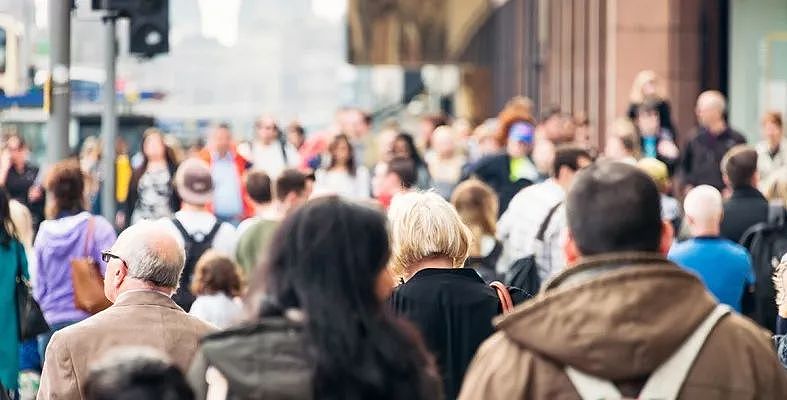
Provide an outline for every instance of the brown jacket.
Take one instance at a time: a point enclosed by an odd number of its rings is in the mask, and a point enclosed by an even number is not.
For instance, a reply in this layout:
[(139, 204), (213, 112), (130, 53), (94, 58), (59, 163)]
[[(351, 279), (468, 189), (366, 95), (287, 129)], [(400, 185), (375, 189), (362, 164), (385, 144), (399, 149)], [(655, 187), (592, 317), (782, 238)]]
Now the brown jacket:
[[(524, 304), (495, 322), (499, 331), (481, 346), (466, 375), (459, 399), (580, 399), (579, 395), (563, 371), (566, 365), (615, 383), (624, 395), (636, 397), (650, 374), (672, 354), (717, 304), (697, 278), (658, 255), (635, 253), (590, 257), (548, 283), (534, 300)], [(710, 334), (694, 363), (679, 393), (681, 399), (774, 399), (787, 397), (787, 374), (778, 363), (769, 335), (744, 317), (733, 313), (722, 318)]]
[(144, 346), (153, 348), (168, 356), (183, 372), (187, 371), (198, 346), (198, 340), (203, 336), (215, 330), (211, 325), (187, 314), (168, 297), (160, 293), (148, 291), (127, 292), (111, 307), (85, 320), (56, 332), (53, 336), (46, 351), (46, 361), (42, 373), (38, 399), (50, 400), (71, 399), (81, 399), (83, 387), (92, 363), (104, 357), (114, 349), (127, 346)]

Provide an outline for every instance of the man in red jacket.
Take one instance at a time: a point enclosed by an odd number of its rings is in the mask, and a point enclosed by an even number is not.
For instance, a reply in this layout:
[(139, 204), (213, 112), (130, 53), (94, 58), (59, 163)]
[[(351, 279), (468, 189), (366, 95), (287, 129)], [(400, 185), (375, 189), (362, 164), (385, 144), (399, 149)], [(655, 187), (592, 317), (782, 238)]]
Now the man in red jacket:
[(242, 183), (244, 174), (251, 165), (247, 160), (237, 153), (234, 143), (232, 132), (228, 124), (223, 123), (218, 125), (212, 130), (207, 147), (200, 153), (200, 157), (209, 164), (214, 183), (214, 198), (210, 205), (211, 209), (220, 220), (231, 223), (236, 226), (243, 219), (253, 215), (253, 207)]

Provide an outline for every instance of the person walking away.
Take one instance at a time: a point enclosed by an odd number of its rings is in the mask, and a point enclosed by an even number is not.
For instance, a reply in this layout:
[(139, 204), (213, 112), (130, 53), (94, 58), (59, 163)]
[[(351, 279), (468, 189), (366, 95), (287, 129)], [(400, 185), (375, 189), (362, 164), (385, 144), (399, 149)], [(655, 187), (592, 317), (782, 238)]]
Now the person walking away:
[[(87, 318), (90, 314), (76, 306), (70, 265), (72, 260), (87, 258), (97, 262), (101, 257), (101, 250), (109, 247), (116, 238), (115, 230), (109, 222), (101, 216), (90, 214), (85, 207), (85, 176), (77, 160), (64, 160), (52, 166), (46, 180), (45, 186), (51, 202), (47, 211), (47, 219), (41, 223), (33, 245), (37, 264), (37, 277), (33, 284), (34, 296), (38, 302), (51, 331), (38, 337), (39, 353), (44, 358), (48, 342), (54, 332)], [(100, 273), (104, 275), (104, 265), (97, 263)]]
[[(427, 348), (434, 354), (443, 378), (443, 385), (446, 399), (454, 399), (458, 394), (465, 371), (478, 347), (493, 331), (491, 320), (505, 310), (494, 289), (486, 284), (473, 268), (463, 268), (469, 253), (472, 234), (462, 222), (455, 209), (437, 194), (412, 192), (395, 197), (388, 213), (391, 226), (392, 254), (391, 268), (394, 275), (399, 278), (400, 285), (396, 288), (390, 300), (390, 304), (396, 314), (409, 320), (418, 328), (426, 343)], [(524, 294), (517, 291), (515, 295), (517, 302), (524, 300)]]
[(262, 218), (273, 219), (278, 219), (279, 214), (275, 203), (273, 200), (273, 186), (270, 178), (264, 171), (258, 170), (252, 170), (245, 175), (244, 182), (245, 189), (254, 209), (254, 215), (240, 222), (236, 231), (239, 237), (244, 233), (247, 228)]
[(177, 167), (177, 162), (173, 153), (166, 145), (162, 133), (154, 128), (149, 128), (144, 132), (142, 142), (143, 156), (141, 165), (132, 174), (126, 204), (126, 215), (132, 225), (142, 220), (152, 220), (171, 217), (180, 207), (180, 201), (174, 186), (174, 178)]
[(167, 218), (159, 220), (159, 225), (175, 237), (186, 250), (186, 259), (179, 287), (172, 299), (187, 312), (195, 299), (189, 289), (196, 262), (206, 250), (211, 249), (228, 256), (235, 254), (237, 235), (234, 227), (228, 223), (221, 221), (208, 210), (208, 203), (214, 196), (214, 180), (208, 165), (198, 159), (188, 159), (179, 166), (175, 176), (175, 184), (182, 201), (181, 210), (175, 213), (173, 218)]
[(671, 118), (671, 108), (667, 99), (660, 93), (659, 78), (655, 72), (651, 70), (643, 70), (637, 74), (633, 83), (629, 98), (628, 118), (633, 122), (637, 119), (638, 112), (638, 108), (645, 103), (650, 103), (654, 105), (658, 113), (660, 127), (672, 133), (673, 139), (677, 137), (677, 132)]
[(496, 264), (503, 250), (502, 243), (495, 238), (498, 210), (497, 197), (492, 189), (479, 180), (471, 179), (458, 185), (452, 194), (451, 201), (462, 221), (470, 230), (472, 237), (469, 256), (464, 267), (474, 269), (487, 284), (500, 279), (496, 271)]
[(413, 189), (416, 183), (417, 177), (416, 167), (412, 160), (403, 158), (395, 158), (387, 162), (383, 162), (378, 164), (375, 169), (375, 174), (372, 180), (372, 188), (373, 194), (381, 206), (385, 209), (389, 207), (393, 198), (400, 194), (405, 193)]
[(662, 219), (671, 222), (674, 232), (677, 233), (681, 229), (682, 217), (681, 205), (679, 201), (670, 195), (671, 191), (671, 184), (669, 176), (669, 170), (667, 165), (655, 158), (643, 158), (637, 162), (637, 167), (644, 172), (654, 180), (660, 193), (660, 202), (662, 215)]
[(726, 107), (726, 100), (723, 94), (717, 91), (712, 90), (701, 93), (698, 98), (695, 111), (699, 125), (696, 135), (686, 144), (680, 164), (682, 177), (687, 188), (704, 184), (708, 184), (715, 187), (721, 191), (725, 187), (719, 166), (723, 157), (733, 146), (746, 143), (746, 139), (738, 132), (730, 127), (725, 119)]
[(463, 180), (472, 177), (476, 177), (494, 189), (498, 195), (501, 215), (507, 209), (511, 200), (519, 191), (535, 182), (539, 176), (538, 172), (530, 157), (533, 152), (533, 146), (535, 138), (535, 127), (526, 121), (513, 123), (507, 133), (507, 140), (506, 153), (486, 155), (464, 172)]
[(25, 279), (29, 278), (26, 254), (24, 248), (17, 236), (16, 230), (12, 220), (9, 205), (9, 195), (4, 189), (0, 189), (0, 266), (0, 319), (0, 326), (4, 327), (0, 332), (0, 391), (5, 391), (5, 394), (14, 393), (18, 388), (20, 365), (20, 351), (21, 339), (18, 334), (19, 320), (16, 298), (16, 281), (21, 277)]
[(248, 299), (256, 318), (242, 326), (206, 337), (202, 342), (188, 376), (198, 400), (209, 398), (209, 394), (224, 398), (233, 393), (247, 394), (251, 398), (420, 400), (441, 399), (439, 380), (433, 361), (412, 327), (394, 318), (384, 308), (384, 301), (391, 293), (393, 282), (385, 267), (390, 253), (386, 219), (378, 210), (332, 196), (315, 199), (297, 210), (283, 221), (276, 233), (265, 266), (256, 271)]
[(13, 134), (7, 138), (5, 149), (0, 157), (0, 187), (4, 187), (12, 199), (24, 204), (30, 211), (33, 216), (34, 229), (36, 228), (44, 218), (45, 194), (42, 187), (37, 181), (39, 177), (39, 167), (29, 161), (29, 149), (23, 137)]
[(753, 292), (755, 279), (750, 257), (745, 248), (720, 236), (720, 227), (723, 211), (721, 194), (710, 185), (702, 185), (691, 189), (684, 200), (685, 215), (693, 238), (677, 244), (671, 248), (668, 258), (677, 264), (698, 275), (708, 289), (720, 302), (734, 308), (739, 313), (742, 309), (742, 299), (745, 293)]
[[(480, 347), (465, 377), (460, 399), (592, 399), (629, 397), (695, 399), (718, 398), (781, 398), (787, 391), (787, 375), (778, 363), (770, 337), (749, 320), (735, 313), (724, 313), (699, 279), (664, 258), (673, 240), (670, 224), (661, 219), (659, 193), (653, 181), (635, 167), (620, 163), (597, 163), (580, 172), (565, 199), (569, 231), (565, 251), (570, 267), (548, 283), (536, 298), (496, 321), (497, 332)], [(675, 367), (670, 360), (667, 372), (676, 372), (684, 366), (687, 374), (676, 374), (665, 380), (661, 368), (691, 336), (695, 337), (685, 352), (690, 362)], [(647, 389), (673, 389), (668, 393), (640, 393), (655, 371), (657, 383)], [(603, 394), (585, 392), (600, 380), (607, 391)], [(740, 365), (747, 365), (746, 373), (741, 373)]]
[(238, 154), (234, 148), (232, 134), (228, 124), (219, 124), (212, 130), (209, 146), (200, 153), (200, 158), (208, 163), (213, 179), (213, 194), (211, 211), (222, 221), (236, 225), (244, 218), (252, 215), (253, 211), (242, 184), (244, 174), (251, 165), (248, 161)]
[(673, 174), (680, 157), (679, 149), (675, 143), (673, 133), (660, 125), (659, 117), (658, 104), (651, 101), (647, 101), (638, 107), (636, 117), (634, 121), (640, 138), (642, 157), (657, 159), (667, 165), (670, 176)]
[(335, 194), (351, 199), (360, 200), (369, 199), (371, 187), (369, 170), (363, 165), (357, 163), (353, 148), (349, 138), (343, 134), (335, 136), (329, 145), (328, 152), (330, 156), (329, 163), (326, 168), (318, 169), (315, 173), (316, 180), (315, 191), (321, 194)]
[[(556, 151), (552, 166), (551, 177), (543, 182), (523, 189), (513, 198), (507, 210), (500, 218), (497, 225), (497, 238), (503, 243), (503, 252), (497, 264), (497, 273), (506, 274), (512, 265), (518, 260), (535, 254), (538, 233), (542, 225), (546, 224), (545, 228), (549, 226), (558, 210), (552, 211), (561, 203), (577, 172), (592, 163), (591, 155), (583, 148), (575, 145), (562, 145)], [(551, 262), (553, 257), (544, 257), (538, 269), (539, 278), (543, 281), (560, 271), (564, 265), (562, 258), (562, 243), (558, 240), (550, 241), (549, 251), (545, 253), (554, 255), (555, 263)]]
[[(259, 265), (262, 255), (266, 254), (271, 239), (281, 220), (306, 202), (312, 192), (309, 188), (307, 176), (294, 169), (284, 170), (276, 180), (274, 190), (276, 197), (268, 213), (262, 214), (255, 220), (251, 220), (238, 230), (238, 242), (234, 256), (247, 276), (252, 276), (253, 272)], [(250, 193), (258, 188), (249, 187)]]
[(242, 289), (242, 275), (237, 265), (228, 257), (221, 255), (209, 250), (204, 253), (197, 262), (193, 279), (191, 283), (191, 291), (197, 297), (188, 313), (221, 329), (227, 328), (238, 322), (242, 316), (242, 305), (239, 297)]
[(255, 169), (263, 170), (274, 180), (285, 168), (295, 168), (299, 166), (301, 162), (299, 153), (296, 148), (282, 137), (279, 129), (275, 121), (270, 117), (265, 116), (258, 119), (255, 124), (256, 136), (252, 144), (252, 162)]
[(781, 113), (776, 111), (766, 112), (763, 117), (762, 122), (762, 132), (763, 140), (757, 143), (756, 148), (758, 156), (757, 166), (760, 177), (760, 181), (763, 188), (767, 186), (769, 182), (778, 176), (776, 171), (787, 166), (787, 139), (784, 138), (784, 133)]
[(721, 165), (724, 182), (731, 191), (731, 195), (724, 204), (724, 212), (721, 227), (721, 235), (730, 240), (737, 243), (741, 241), (745, 232), (754, 225), (768, 221), (768, 202), (761, 192), (756, 189), (759, 185), (759, 176), (757, 171), (758, 155), (753, 148), (743, 145), (732, 147), (722, 160)]
[(92, 364), (120, 346), (139, 346), (150, 347), (169, 356), (182, 372), (188, 369), (201, 337), (215, 330), (213, 326), (187, 314), (170, 298), (178, 286), (185, 259), (183, 248), (173, 235), (160, 229), (159, 225), (153, 222), (144, 221), (126, 228), (111, 247), (101, 253), (101, 258), (106, 267), (104, 282), (104, 293), (113, 305), (88, 320), (70, 326), (55, 333), (47, 350), (38, 399), (81, 399), (83, 386)]
[(434, 189), (445, 199), (450, 199), (451, 195), (461, 176), (462, 168), (466, 164), (466, 159), (457, 149), (456, 139), (454, 133), (453, 128), (446, 126), (441, 126), (436, 129), (432, 137), (432, 142), (433, 152), (429, 153), (426, 160), (429, 167), (429, 172), (432, 177)]

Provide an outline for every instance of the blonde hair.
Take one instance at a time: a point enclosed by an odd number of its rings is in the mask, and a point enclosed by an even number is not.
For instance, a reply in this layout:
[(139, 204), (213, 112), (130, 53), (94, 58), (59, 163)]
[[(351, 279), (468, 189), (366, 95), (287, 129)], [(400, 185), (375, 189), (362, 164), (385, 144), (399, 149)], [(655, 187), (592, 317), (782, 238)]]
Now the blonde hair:
[(33, 235), (33, 225), (31, 213), (25, 205), (15, 200), (11, 200), (9, 203), (10, 218), (13, 224), (13, 229), (7, 229), (10, 233), (14, 234), (23, 245), (26, 250), (32, 249)]
[(472, 233), (462, 221), (454, 207), (434, 192), (412, 192), (395, 196), (389, 210), (388, 215), (391, 226), (392, 257), (390, 266), (396, 275), (404, 276), (421, 261), (432, 258), (447, 258), (451, 260), (451, 267), (461, 268), (469, 255)]
[(474, 256), (480, 255), (481, 251), (480, 246), (480, 240), (485, 235), (489, 235), (494, 236), (496, 232), (496, 223), (498, 211), (498, 200), (496, 195), (490, 187), (479, 180), (475, 179), (470, 179), (457, 186), (452, 194), (451, 201), (462, 221), (467, 225), (471, 232), (474, 240), (471, 244), (470, 254)]
[(635, 158), (639, 158), (641, 151), (640, 139), (635, 126), (630, 119), (621, 117), (614, 121), (612, 127), (612, 132), (616, 137), (620, 139), (624, 149), (631, 153)]
[(773, 178), (768, 180), (765, 192), (765, 196), (770, 203), (777, 203), (783, 206), (787, 207), (787, 167), (782, 167), (772, 174)]
[[(645, 99), (642, 92), (642, 89), (645, 84), (649, 82), (654, 82), (654, 86), (658, 78), (657, 74), (652, 70), (643, 70), (638, 73), (635, 78), (632, 86), (629, 99), (631, 103), (638, 104), (642, 103)], [(656, 97), (660, 100), (661, 95), (658, 91), (658, 86), (656, 86), (657, 93)]]

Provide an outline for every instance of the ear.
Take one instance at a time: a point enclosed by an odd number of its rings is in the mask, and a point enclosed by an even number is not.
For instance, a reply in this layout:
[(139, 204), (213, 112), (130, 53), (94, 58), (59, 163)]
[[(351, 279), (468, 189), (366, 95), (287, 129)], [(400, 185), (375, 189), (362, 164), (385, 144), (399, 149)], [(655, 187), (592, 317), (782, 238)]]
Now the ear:
[(659, 252), (665, 256), (668, 254), (674, 240), (674, 229), (672, 225), (669, 221), (662, 220), (662, 225), (660, 241), (659, 248)]
[(564, 242), (563, 249), (566, 261), (566, 268), (569, 268), (575, 264), (582, 256), (579, 250), (573, 235), (570, 230), (567, 230), (567, 236)]
[(121, 286), (128, 274), (128, 271), (125, 263), (120, 261), (120, 265), (114, 269), (114, 274), (112, 278), (113, 287), (118, 288)]

